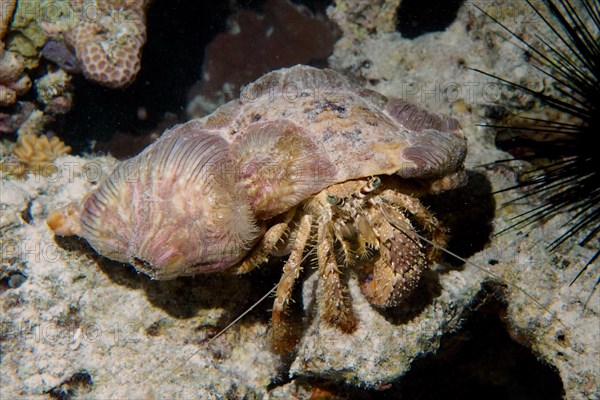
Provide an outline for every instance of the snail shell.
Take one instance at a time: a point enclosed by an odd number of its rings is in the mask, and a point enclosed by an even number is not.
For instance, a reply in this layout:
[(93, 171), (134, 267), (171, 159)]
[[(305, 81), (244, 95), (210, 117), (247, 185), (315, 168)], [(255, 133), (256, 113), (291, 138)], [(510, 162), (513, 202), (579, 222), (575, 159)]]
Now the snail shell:
[(109, 258), (131, 264), (156, 279), (166, 279), (227, 268), (241, 259), (260, 234), (246, 194), (236, 183), (233, 165), (228, 145), (223, 138), (208, 134), (192, 122), (178, 127), (166, 133), (160, 140), (132, 159), (121, 163), (105, 182), (85, 200), (81, 214), (81, 234), (97, 252)]

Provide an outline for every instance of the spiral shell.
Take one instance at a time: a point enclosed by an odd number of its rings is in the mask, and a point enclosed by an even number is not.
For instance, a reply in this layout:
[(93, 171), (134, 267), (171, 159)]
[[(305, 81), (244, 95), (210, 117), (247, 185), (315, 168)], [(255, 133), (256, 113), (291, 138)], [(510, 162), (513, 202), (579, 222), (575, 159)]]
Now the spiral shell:
[(260, 233), (246, 195), (236, 182), (233, 165), (228, 145), (223, 138), (205, 133), (196, 121), (170, 130), (155, 144), (134, 158), (119, 165), (109, 178), (84, 202), (81, 215), (82, 235), (98, 253), (112, 259), (132, 264), (138, 269), (157, 279), (167, 279), (182, 275), (191, 275), (223, 269), (239, 261)]
[[(466, 144), (457, 122), (452, 118), (437, 116), (415, 105), (356, 86), (334, 71), (297, 66), (269, 73), (243, 89), (240, 98), (226, 104), (207, 117), (174, 127), (139, 155), (121, 163), (107, 180), (85, 199), (80, 212), (80, 229), (71, 230), (85, 238), (97, 252), (109, 258), (132, 264), (154, 278), (163, 279), (224, 269), (238, 263), (261, 237), (271, 218), (283, 213), (334, 184), (375, 175), (393, 175), (421, 182), (428, 191), (440, 191), (460, 184), (465, 180), (462, 166), (466, 153)], [(61, 233), (60, 224), (54, 223), (55, 232)], [(69, 220), (66, 216), (53, 221)]]

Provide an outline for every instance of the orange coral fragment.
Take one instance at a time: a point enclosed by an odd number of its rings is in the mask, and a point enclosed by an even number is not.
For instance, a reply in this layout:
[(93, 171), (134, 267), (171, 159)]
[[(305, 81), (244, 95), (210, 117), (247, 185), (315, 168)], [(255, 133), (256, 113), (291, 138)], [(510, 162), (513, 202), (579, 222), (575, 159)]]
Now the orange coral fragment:
[(17, 145), (13, 151), (13, 155), (24, 167), (26, 171), (31, 171), (41, 174), (45, 176), (50, 175), (56, 171), (56, 167), (53, 163), (55, 159), (62, 155), (67, 154), (71, 151), (71, 147), (66, 145), (57, 137), (48, 138), (47, 136), (39, 136), (28, 134), (18, 138)]

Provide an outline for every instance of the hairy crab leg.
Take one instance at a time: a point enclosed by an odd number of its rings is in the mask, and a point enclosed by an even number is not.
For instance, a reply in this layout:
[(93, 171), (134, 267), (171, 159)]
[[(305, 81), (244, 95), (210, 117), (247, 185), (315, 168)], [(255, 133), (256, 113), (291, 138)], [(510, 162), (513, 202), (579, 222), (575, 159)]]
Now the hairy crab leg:
[[(336, 221), (332, 221), (332, 225), (335, 238), (340, 244), (343, 254), (344, 265), (348, 266), (352, 264), (354, 260), (354, 253), (348, 240), (349, 237), (356, 237), (355, 233), (348, 231), (354, 228), (345, 223), (344, 219), (339, 217)], [(349, 214), (344, 211), (343, 207), (345, 203), (345, 199), (329, 194), (326, 199), (331, 206), (332, 214), (339, 212), (346, 216)]]
[(302, 256), (311, 232), (312, 226), (312, 216), (309, 214), (305, 214), (300, 221), (297, 231), (295, 240), (289, 256), (283, 268), (283, 273), (278, 284), (272, 314), (271, 345), (276, 352), (283, 353), (288, 351), (295, 346), (295, 340), (294, 336), (285, 320), (285, 312), (291, 298), (295, 282), (298, 278), (301, 271)]
[(233, 270), (236, 274), (242, 274), (250, 272), (263, 263), (267, 261), (268, 257), (279, 242), (288, 228), (290, 223), (296, 212), (296, 208), (293, 208), (287, 212), (283, 221), (275, 224), (267, 230), (265, 234), (250, 252)]
[[(441, 226), (437, 218), (418, 200), (408, 195), (388, 189), (380, 193), (380, 198), (391, 206), (401, 207), (407, 210), (426, 231), (432, 242), (439, 246), (431, 246), (427, 253), (427, 259), (430, 261), (436, 260), (441, 254), (439, 247), (444, 247), (447, 242), (447, 232)], [(388, 216), (384, 210), (382, 211)]]
[(357, 322), (353, 313), (348, 296), (347, 291), (341, 280), (340, 273), (334, 253), (334, 248), (333, 229), (331, 220), (319, 225), (317, 253), (319, 271), (323, 285), (323, 289), (322, 298), (319, 302), (323, 307), (322, 311), (324, 320), (331, 325), (339, 327), (343, 332), (351, 332), (355, 329)]
[(335, 239), (340, 246), (343, 255), (342, 257), (344, 266), (347, 267), (353, 265), (356, 259), (355, 254), (356, 254), (351, 242), (349, 240), (354, 238), (357, 235), (353, 232), (349, 232), (349, 230), (354, 230), (353, 225), (349, 223), (345, 224), (341, 221), (334, 221), (333, 224), (333, 231)]
[(357, 236), (357, 240), (358, 244), (357, 249), (357, 254), (362, 258), (368, 257), (371, 249), (374, 250), (379, 250), (379, 242), (375, 233), (372, 227), (365, 216), (359, 213), (355, 219), (355, 226), (358, 233)]

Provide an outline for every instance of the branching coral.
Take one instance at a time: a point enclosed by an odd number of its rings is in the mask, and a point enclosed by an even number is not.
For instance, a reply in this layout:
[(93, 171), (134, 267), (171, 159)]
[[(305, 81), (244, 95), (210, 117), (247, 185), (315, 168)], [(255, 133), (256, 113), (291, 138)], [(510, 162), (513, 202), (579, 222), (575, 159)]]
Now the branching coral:
[(93, 2), (85, 1), (78, 3), (72, 4), (73, 9), (65, 12), (62, 18), (56, 20), (43, 22), (44, 31), (48, 36), (64, 40), (66, 44), (75, 50), (77, 59), (81, 65), (84, 75), (89, 79), (111, 88), (122, 88), (133, 82), (141, 66), (141, 51), (146, 39), (145, 13), (149, 0), (120, 1), (116, 0), (100, 0)]

